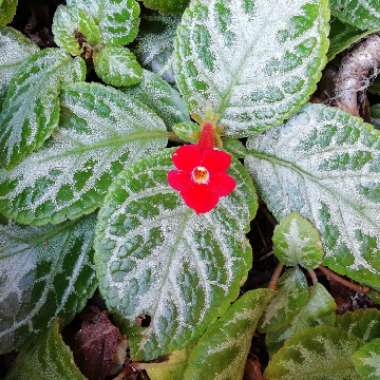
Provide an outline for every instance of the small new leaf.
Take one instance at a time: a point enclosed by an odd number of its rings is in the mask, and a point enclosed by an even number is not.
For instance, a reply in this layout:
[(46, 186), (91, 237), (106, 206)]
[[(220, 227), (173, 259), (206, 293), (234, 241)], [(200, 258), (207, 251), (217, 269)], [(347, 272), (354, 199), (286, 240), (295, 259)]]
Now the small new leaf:
[[(96, 243), (96, 265), (101, 291), (110, 309), (128, 321), (134, 331), (129, 341), (133, 358), (151, 360), (168, 353), (179, 350), (198, 338), (215, 319), (224, 312), (229, 305), (237, 296), (251, 266), (252, 254), (245, 234), (257, 209), (257, 199), (253, 185), (242, 165), (235, 159), (229, 173), (237, 182), (237, 187), (230, 195), (221, 199), (217, 207), (211, 212), (199, 215), (185, 205), (180, 195), (169, 186), (167, 179), (168, 172), (173, 168), (172, 157), (173, 149), (168, 149), (162, 152), (153, 154), (137, 162), (119, 176), (110, 189), (99, 215)], [(144, 328), (135, 326), (136, 319), (150, 317), (150, 326)]]
[(76, 366), (74, 360), (73, 355), (70, 349), (64, 342), (60, 333), (59, 324), (56, 320), (53, 325), (40, 336), (37, 340), (26, 345), (18, 356), (10, 373), (6, 376), (5, 380), (87, 380)]
[(78, 39), (84, 39), (89, 44), (94, 46), (101, 41), (101, 34), (100, 30), (92, 16), (84, 10), (79, 8), (60, 5), (57, 9), (54, 15), (52, 29), (54, 36), (54, 40), (57, 45), (64, 49), (73, 56), (79, 56), (82, 52), (82, 47)]
[(124, 47), (106, 46), (95, 53), (93, 58), (95, 70), (98, 76), (107, 84), (117, 87), (127, 87), (135, 85), (141, 82), (143, 78), (143, 71), (134, 54), (128, 49)]
[(320, 265), (323, 259), (323, 249), (318, 230), (307, 220), (298, 213), (292, 213), (280, 221), (280, 224), (276, 226), (273, 236), (274, 252), (279, 261), (283, 264), (289, 266), (294, 266), (299, 265), (307, 269), (314, 269)]
[(290, 325), (294, 317), (299, 313), (303, 306), (308, 302), (309, 296), (308, 283), (306, 278), (302, 271), (298, 268), (294, 268), (285, 272), (280, 279), (278, 289), (266, 310), (261, 323), (260, 331), (267, 333), (272, 332)]
[(281, 347), (284, 341), (298, 333), (303, 331), (306, 327), (310, 327), (318, 325), (332, 325), (335, 323), (336, 315), (336, 304), (334, 299), (322, 284), (318, 283), (309, 289), (309, 293), (307, 301), (301, 308), (298, 308), (297, 312), (287, 326), (281, 328), (267, 334), (266, 339), (267, 347), (269, 352), (274, 352)]

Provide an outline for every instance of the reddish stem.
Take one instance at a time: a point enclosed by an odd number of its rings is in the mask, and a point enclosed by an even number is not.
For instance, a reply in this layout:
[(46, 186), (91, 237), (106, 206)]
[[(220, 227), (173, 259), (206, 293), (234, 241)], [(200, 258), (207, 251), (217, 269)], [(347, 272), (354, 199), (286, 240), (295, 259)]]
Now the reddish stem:
[(350, 281), (345, 279), (333, 272), (327, 268), (322, 266), (321, 265), (318, 269), (325, 275), (328, 280), (331, 280), (344, 286), (358, 293), (364, 294), (368, 294), (371, 290), (367, 287), (364, 287), (357, 284), (353, 283)]
[(276, 290), (277, 288), (278, 281), (280, 277), (283, 270), (284, 266), (283, 264), (278, 264), (273, 273), (270, 281), (268, 287), (269, 289)]

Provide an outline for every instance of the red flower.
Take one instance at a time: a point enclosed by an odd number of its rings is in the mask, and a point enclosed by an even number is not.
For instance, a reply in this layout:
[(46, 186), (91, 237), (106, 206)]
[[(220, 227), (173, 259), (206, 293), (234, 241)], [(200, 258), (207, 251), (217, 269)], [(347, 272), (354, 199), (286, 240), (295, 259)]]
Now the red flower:
[(228, 153), (214, 148), (214, 128), (211, 124), (207, 123), (203, 128), (200, 140), (198, 144), (186, 145), (180, 147), (173, 153), (172, 160), (177, 169), (169, 171), (168, 176), (168, 182), (170, 186), (179, 191), (187, 206), (193, 209), (198, 213), (205, 213), (211, 211), (217, 204), (220, 197), (230, 194), (236, 188), (236, 181), (226, 173), (231, 163), (231, 157)]

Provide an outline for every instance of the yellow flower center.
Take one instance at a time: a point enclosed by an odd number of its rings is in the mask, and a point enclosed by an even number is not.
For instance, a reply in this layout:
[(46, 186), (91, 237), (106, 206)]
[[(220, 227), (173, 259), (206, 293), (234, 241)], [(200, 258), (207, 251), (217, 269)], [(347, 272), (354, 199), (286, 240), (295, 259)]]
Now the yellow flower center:
[(195, 183), (200, 184), (207, 184), (209, 181), (209, 176), (210, 178), (209, 171), (204, 167), (202, 166), (198, 166), (194, 168), (192, 172), (192, 178)]

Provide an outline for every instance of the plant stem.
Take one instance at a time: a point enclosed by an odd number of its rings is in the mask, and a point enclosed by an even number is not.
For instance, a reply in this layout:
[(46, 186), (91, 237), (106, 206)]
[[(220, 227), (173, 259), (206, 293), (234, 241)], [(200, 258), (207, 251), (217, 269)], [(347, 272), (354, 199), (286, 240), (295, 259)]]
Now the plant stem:
[(324, 266), (320, 266), (318, 269), (325, 275), (328, 280), (331, 280), (336, 282), (358, 293), (367, 294), (369, 293), (370, 289), (366, 287), (361, 286), (343, 278), (330, 270)]
[(316, 285), (318, 283), (318, 279), (315, 272), (312, 270), (308, 270), (308, 273), (310, 277), (313, 284), (314, 285)]
[(283, 264), (278, 264), (273, 273), (270, 281), (268, 287), (269, 289), (276, 290), (277, 288), (277, 284), (283, 270), (284, 266)]

